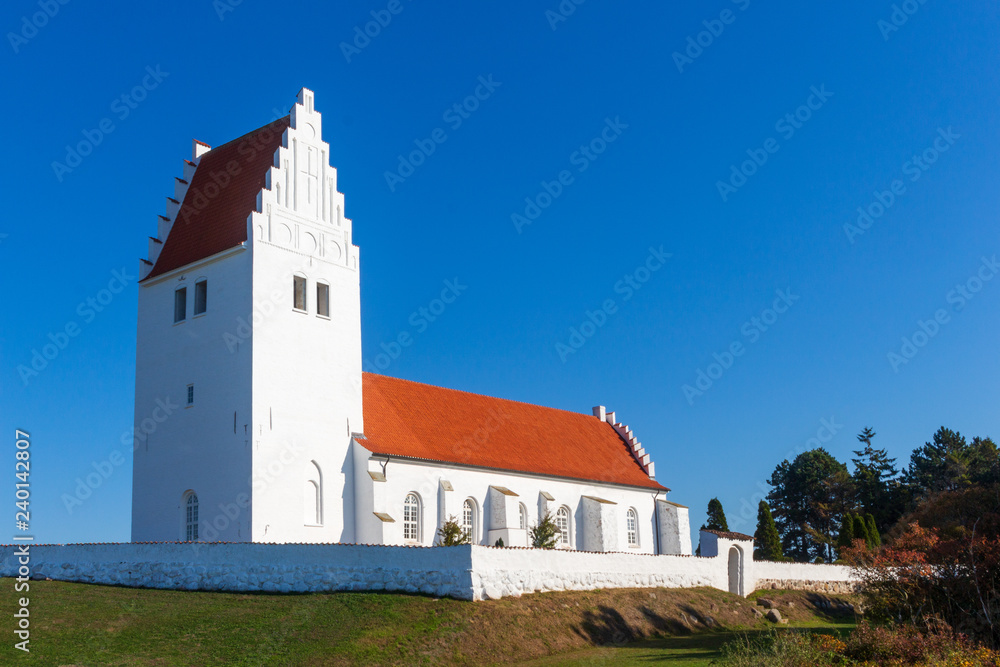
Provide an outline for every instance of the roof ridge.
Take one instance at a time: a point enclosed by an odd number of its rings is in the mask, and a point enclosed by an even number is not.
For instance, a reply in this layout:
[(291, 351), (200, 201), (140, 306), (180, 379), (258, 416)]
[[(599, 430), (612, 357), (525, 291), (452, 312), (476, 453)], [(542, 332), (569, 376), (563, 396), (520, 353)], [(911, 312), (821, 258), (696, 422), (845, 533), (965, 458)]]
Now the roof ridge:
[(527, 406), (534, 408), (540, 408), (562, 412), (581, 417), (591, 418), (601, 423), (608, 423), (597, 419), (591, 414), (560, 408), (552, 407), (535, 403), (500, 397), (482, 393), (456, 389), (398, 377), (363, 371), (363, 375), (369, 375), (375, 377), (385, 378), (396, 381), (429, 387), (440, 390), (477, 396), (490, 399)]
[[(232, 143), (240, 141), (255, 133), (275, 124), (288, 119), (290, 125), (290, 114), (286, 114), (286, 115), (268, 122), (261, 126), (260, 126), (218, 146), (211, 147), (210, 150), (203, 154), (203, 156), (217, 150), (225, 147)], [(206, 145), (204, 142), (198, 142)]]

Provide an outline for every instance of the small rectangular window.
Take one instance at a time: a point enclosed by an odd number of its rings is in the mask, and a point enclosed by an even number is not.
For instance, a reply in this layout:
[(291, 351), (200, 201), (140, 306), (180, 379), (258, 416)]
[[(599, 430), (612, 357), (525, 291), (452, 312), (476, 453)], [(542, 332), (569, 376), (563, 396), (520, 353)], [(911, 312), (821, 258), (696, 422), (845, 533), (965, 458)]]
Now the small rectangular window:
[(190, 406), (194, 404), (194, 385), (192, 384), (187, 386), (187, 405)]
[(321, 283), (317, 283), (317, 314), (325, 317), (329, 317), (329, 285)]
[(183, 321), (186, 319), (186, 287), (183, 287), (175, 291), (174, 316), (174, 321), (175, 323)]
[(195, 283), (194, 315), (197, 315), (205, 313), (207, 309), (207, 280), (203, 280)]
[(304, 311), (306, 310), (306, 279), (301, 277), (295, 276), (293, 279), (293, 305), (294, 309)]

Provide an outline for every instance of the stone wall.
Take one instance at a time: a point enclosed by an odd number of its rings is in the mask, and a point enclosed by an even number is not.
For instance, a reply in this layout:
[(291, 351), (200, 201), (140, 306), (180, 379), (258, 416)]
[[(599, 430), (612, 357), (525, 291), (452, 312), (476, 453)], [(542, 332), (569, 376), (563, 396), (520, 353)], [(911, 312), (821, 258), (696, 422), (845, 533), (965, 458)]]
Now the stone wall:
[(858, 584), (854, 582), (826, 581), (763, 579), (757, 579), (756, 590), (790, 590), (809, 591), (834, 595), (852, 594), (857, 591)]
[[(837, 593), (847, 592), (854, 586), (849, 567), (791, 563), (741, 562), (740, 589), (733, 591), (728, 549), (712, 557), (503, 548), (470, 545), (442, 548), (356, 545), (348, 544), (172, 543), (127, 543), (123, 544), (30, 545), (31, 577), (66, 581), (183, 590), (294, 592), (344, 591), (397, 591), (472, 600), (494, 599), (548, 591), (660, 587), (674, 588), (709, 587), (746, 594), (757, 588), (782, 588)], [(19, 565), (14, 546), (3, 546), (0, 576), (16, 576)]]
[(785, 562), (755, 561), (753, 565), (754, 580), (752, 590), (771, 589), (803, 590), (834, 594), (842, 594), (854, 592), (857, 587), (857, 581), (850, 567), (841, 565)]

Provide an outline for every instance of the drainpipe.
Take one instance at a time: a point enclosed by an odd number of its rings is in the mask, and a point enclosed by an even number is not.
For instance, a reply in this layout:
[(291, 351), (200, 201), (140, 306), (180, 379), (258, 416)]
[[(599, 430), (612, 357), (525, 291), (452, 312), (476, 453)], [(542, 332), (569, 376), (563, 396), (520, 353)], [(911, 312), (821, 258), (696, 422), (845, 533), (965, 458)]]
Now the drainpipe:
[(657, 502), (660, 491), (657, 491), (654, 497), (654, 511), (655, 533), (654, 537), (655, 555), (660, 555), (659, 532), (660, 528), (659, 523)]

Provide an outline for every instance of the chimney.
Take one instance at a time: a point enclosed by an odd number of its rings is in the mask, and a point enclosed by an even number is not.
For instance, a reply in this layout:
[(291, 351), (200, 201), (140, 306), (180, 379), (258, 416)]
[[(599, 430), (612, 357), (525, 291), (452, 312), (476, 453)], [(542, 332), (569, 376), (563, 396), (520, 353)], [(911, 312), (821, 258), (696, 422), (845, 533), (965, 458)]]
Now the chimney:
[(606, 410), (605, 406), (597, 406), (593, 408), (593, 415), (603, 422), (606, 418)]

